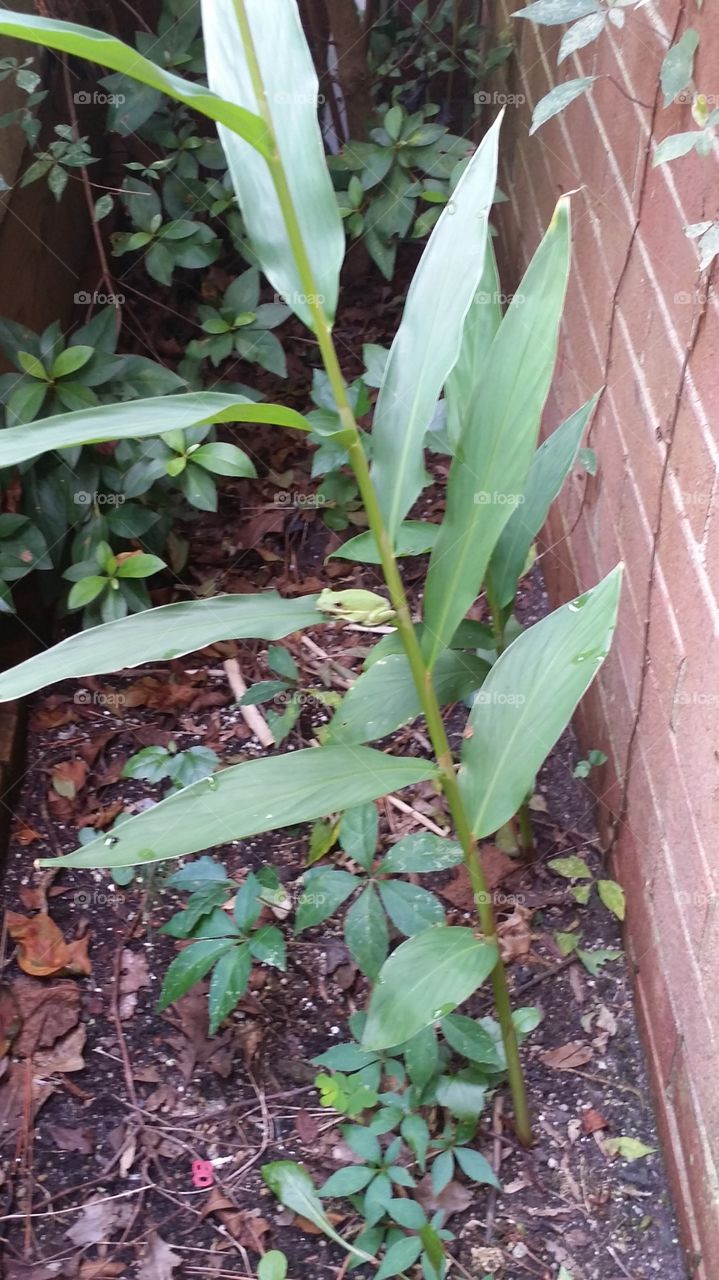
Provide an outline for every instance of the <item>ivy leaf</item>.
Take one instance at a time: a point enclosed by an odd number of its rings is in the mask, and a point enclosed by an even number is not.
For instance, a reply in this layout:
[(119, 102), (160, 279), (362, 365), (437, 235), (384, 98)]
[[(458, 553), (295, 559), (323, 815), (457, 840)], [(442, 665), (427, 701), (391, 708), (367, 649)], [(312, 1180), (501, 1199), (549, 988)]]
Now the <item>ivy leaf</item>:
[(622, 886), (613, 880), (604, 879), (597, 881), (597, 888), (599, 896), (604, 905), (620, 920), (624, 921), (626, 908), (625, 895)]
[(537, 103), (534, 109), (531, 126), (529, 132), (531, 136), (551, 118), (563, 110), (577, 98), (587, 91), (597, 78), (596, 76), (587, 76), (570, 80), (556, 86)]
[(567, 857), (551, 859), (548, 865), (558, 874), (563, 877), (569, 879), (592, 879), (592, 874), (585, 860), (575, 855)]
[(695, 54), (699, 43), (699, 36), (695, 30), (688, 28), (677, 42), (670, 47), (663, 60), (660, 72), (660, 81), (664, 96), (664, 107), (668, 107), (690, 83), (693, 76)]
[(606, 24), (607, 15), (602, 12), (586, 15), (574, 24), (564, 35), (561, 42), (557, 60), (559, 65), (567, 58), (590, 43), (601, 34)]
[(577, 955), (583, 965), (592, 976), (597, 977), (605, 963), (613, 961), (617, 959), (622, 955), (622, 951), (617, 949), (608, 949), (598, 948), (590, 951), (579, 949), (577, 951)]
[(638, 1160), (655, 1153), (657, 1149), (646, 1145), (639, 1140), (622, 1134), (616, 1138), (606, 1140), (605, 1146), (611, 1154), (615, 1154), (630, 1162)]

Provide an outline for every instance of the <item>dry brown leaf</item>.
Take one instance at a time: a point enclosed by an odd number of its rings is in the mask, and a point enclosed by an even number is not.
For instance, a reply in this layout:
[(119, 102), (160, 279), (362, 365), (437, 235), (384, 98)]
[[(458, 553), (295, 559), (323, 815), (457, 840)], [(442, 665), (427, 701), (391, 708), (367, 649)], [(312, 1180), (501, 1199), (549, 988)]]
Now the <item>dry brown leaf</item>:
[(17, 829), (13, 834), (13, 838), (22, 846), (26, 846), (43, 837), (31, 826), (24, 822), (20, 822)]
[(92, 966), (87, 953), (88, 937), (66, 942), (57, 926), (45, 912), (31, 918), (9, 911), (6, 917), (10, 937), (19, 943), (18, 964), (23, 971), (34, 977), (40, 977), (58, 974), (75, 974), (87, 976), (92, 972)]
[(60, 1150), (68, 1152), (77, 1152), (81, 1154), (92, 1154), (95, 1147), (95, 1140), (89, 1129), (69, 1128), (60, 1125), (48, 1124), (46, 1127), (56, 1146)]
[(32, 1059), (34, 1074), (40, 1077), (46, 1077), (56, 1073), (71, 1073), (84, 1070), (85, 1064), (82, 1054), (87, 1036), (85, 1026), (79, 1025), (57, 1041), (50, 1049), (36, 1052)]
[(18, 1259), (6, 1258), (4, 1262), (4, 1274), (5, 1280), (57, 1280), (58, 1274), (57, 1268), (49, 1268), (43, 1264), (39, 1263), (25, 1262)]
[(140, 988), (150, 986), (147, 958), (143, 952), (134, 951), (129, 948), (124, 948), (122, 953), (119, 989), (119, 1012), (121, 1020), (128, 1020), (134, 1012), (137, 1002), (137, 992)]
[(121, 1276), (127, 1272), (126, 1263), (101, 1260), (97, 1261), (84, 1260), (81, 1264), (77, 1280), (111, 1280), (115, 1277)]
[(35, 1120), (43, 1105), (55, 1091), (54, 1086), (45, 1080), (39, 1080), (32, 1077), (30, 1064), (11, 1062), (6, 1074), (0, 1084), (0, 1130), (4, 1141), (9, 1142), (15, 1135), (24, 1133), (27, 1128), (27, 1098), (29, 1081), (30, 1099), (29, 1118), (31, 1122)]
[(602, 1115), (594, 1109), (591, 1108), (582, 1114), (581, 1121), (581, 1126), (584, 1133), (589, 1134), (607, 1128), (608, 1123)]
[(558, 1070), (573, 1070), (589, 1062), (593, 1056), (593, 1048), (577, 1040), (551, 1050), (546, 1051), (539, 1055), (542, 1062), (548, 1066)]
[(295, 1114), (294, 1124), (295, 1130), (304, 1146), (311, 1146), (316, 1140), (319, 1130), (319, 1121), (307, 1111), (301, 1109)]
[(45, 894), (41, 888), (36, 886), (20, 886), (18, 890), (18, 895), (24, 908), (29, 911), (41, 911), (46, 904)]
[(473, 1201), (473, 1194), (468, 1187), (454, 1180), (450, 1181), (439, 1195), (435, 1195), (432, 1185), (431, 1174), (426, 1174), (417, 1185), (415, 1197), (428, 1215), (435, 1213), (441, 1209), (446, 1219), (454, 1214), (463, 1212)]
[(531, 923), (532, 912), (527, 908), (520, 906), (515, 906), (512, 914), (498, 925), (497, 934), (502, 958), (506, 964), (522, 959), (528, 955), (531, 949), (532, 938)]
[(144, 1252), (142, 1264), (138, 1273), (138, 1280), (172, 1280), (172, 1271), (182, 1263), (182, 1256), (172, 1251), (170, 1247), (156, 1232), (152, 1232), (148, 1240), (148, 1244)]
[(484, 1272), (493, 1276), (503, 1270), (507, 1260), (502, 1250), (498, 1248), (476, 1246), (471, 1248), (471, 1261), (478, 1274)]
[(72, 702), (64, 695), (51, 695), (30, 719), (30, 728), (32, 732), (38, 732), (63, 726), (76, 721), (81, 715), (80, 707)]
[[(125, 808), (123, 801), (117, 801), (102, 808), (85, 812), (76, 816), (76, 823), (78, 827), (92, 827), (96, 829), (106, 829)], [(117, 777), (111, 777), (112, 782), (118, 781), (122, 771), (122, 761), (120, 761)], [(98, 780), (97, 785), (108, 785), (107, 777), (108, 769), (103, 778), (102, 783)]]
[[(488, 889), (492, 891), (511, 875), (520, 869), (517, 862), (503, 853), (494, 845), (483, 845), (480, 850), (480, 858)], [(462, 864), (455, 871), (450, 881), (442, 887), (437, 889), (438, 894), (461, 911), (474, 912), (474, 895), (466, 866)]]
[(88, 765), (83, 759), (77, 758), (70, 761), (64, 761), (53, 766), (51, 774), (51, 785), (58, 796), (70, 800), (74, 799), (85, 784), (88, 770)]
[[(315, 1235), (319, 1235), (323, 1234), (322, 1229), (313, 1222), (300, 1214), (292, 1216), (291, 1222), (306, 1234)], [(348, 1215), (337, 1211), (325, 1211), (324, 1215), (331, 1224), (336, 1227), (342, 1224), (346, 1219)]]
[(114, 1229), (126, 1223), (132, 1210), (129, 1204), (120, 1200), (96, 1198), (87, 1202), (81, 1209), (78, 1219), (64, 1233), (78, 1248), (109, 1240)]
[(263, 1254), (266, 1250), (264, 1238), (270, 1231), (270, 1225), (260, 1214), (258, 1210), (240, 1210), (234, 1202), (221, 1192), (219, 1188), (214, 1187), (201, 1214), (203, 1218), (211, 1214), (219, 1218), (228, 1232), (241, 1246), (258, 1254)]
[(49, 1049), (58, 1039), (76, 1026), (80, 1015), (80, 992), (76, 984), (68, 980), (61, 980), (51, 984), (19, 976), (13, 983), (13, 991), (19, 1006), (22, 1028), (14, 1045), (14, 1053), (20, 1057), (28, 1057), (39, 1049)]

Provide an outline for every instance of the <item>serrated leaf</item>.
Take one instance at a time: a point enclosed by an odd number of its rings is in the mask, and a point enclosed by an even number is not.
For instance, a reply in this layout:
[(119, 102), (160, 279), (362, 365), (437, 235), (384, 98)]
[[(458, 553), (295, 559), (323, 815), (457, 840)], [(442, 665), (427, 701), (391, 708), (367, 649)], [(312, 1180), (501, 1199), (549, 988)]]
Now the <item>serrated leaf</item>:
[(405, 936), (410, 937), (431, 926), (445, 922), (444, 909), (435, 895), (418, 886), (398, 880), (389, 880), (380, 883), (379, 890), (383, 905), (394, 925)]
[(222, 954), (214, 967), (208, 995), (209, 1027), (209, 1035), (214, 1035), (222, 1021), (231, 1013), (247, 989), (251, 971), (251, 957), (247, 945), (238, 945)]
[(346, 871), (325, 867), (312, 870), (305, 875), (302, 893), (299, 899), (295, 922), (295, 934), (321, 922), (333, 913), (361, 884), (360, 879)]
[(350, 951), (363, 973), (374, 982), (386, 958), (389, 945), (387, 925), (383, 911), (373, 886), (369, 885), (351, 906), (345, 919), (344, 932), (345, 940)]
[(494, 1170), (487, 1159), (480, 1153), (470, 1148), (462, 1147), (455, 1147), (455, 1157), (462, 1170), (472, 1181), (484, 1185), (489, 1185), (501, 1190), (501, 1185)]
[(463, 860), (462, 847), (455, 841), (427, 832), (423, 832), (404, 837), (395, 843), (388, 851), (378, 867), (378, 872), (398, 874), (415, 873), (425, 873), (444, 870), (459, 865)]
[(194, 984), (202, 979), (224, 953), (235, 947), (235, 941), (226, 938), (218, 939), (214, 938), (191, 943), (173, 960), (166, 972), (157, 1009), (162, 1010), (185, 994)]
[(379, 825), (379, 817), (376, 805), (372, 803), (351, 808), (343, 813), (339, 825), (339, 841), (342, 848), (347, 855), (367, 870), (371, 867), (377, 844)]

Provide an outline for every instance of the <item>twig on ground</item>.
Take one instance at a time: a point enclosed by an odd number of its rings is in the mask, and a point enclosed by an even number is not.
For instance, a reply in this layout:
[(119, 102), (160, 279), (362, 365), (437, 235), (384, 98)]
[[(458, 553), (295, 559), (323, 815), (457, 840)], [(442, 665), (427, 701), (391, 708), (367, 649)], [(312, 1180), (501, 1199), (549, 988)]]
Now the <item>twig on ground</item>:
[(235, 658), (225, 660), (223, 666), (232, 691), (238, 701), (238, 710), (247, 725), (263, 747), (267, 748), (275, 744), (275, 738), (265, 718), (257, 706), (241, 705), (241, 699), (247, 691), (247, 686), (241, 674), (239, 664)]
[[(501, 1163), (503, 1126), (502, 1122), (503, 1096), (499, 1094), (495, 1097), (493, 1109), (492, 1130), (494, 1140), (493, 1148), (492, 1167), (498, 1177)], [(486, 1219), (485, 1242), (490, 1245), (493, 1236), (495, 1213), (496, 1215), (497, 1191), (496, 1187), (490, 1187)]]

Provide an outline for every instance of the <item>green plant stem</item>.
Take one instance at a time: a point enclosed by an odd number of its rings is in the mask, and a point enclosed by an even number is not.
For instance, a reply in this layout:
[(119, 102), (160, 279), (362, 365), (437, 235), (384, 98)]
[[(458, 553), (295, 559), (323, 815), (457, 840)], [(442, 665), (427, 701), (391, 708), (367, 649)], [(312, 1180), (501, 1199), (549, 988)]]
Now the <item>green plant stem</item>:
[(452, 756), (431, 675), (424, 662), (393, 548), (383, 519), (361, 438), (347, 394), (329, 323), (323, 311), (277, 143), (244, 0), (233, 0), (250, 74), (260, 114), (268, 130), (270, 154), (267, 161), (305, 294), (309, 297), (315, 335), (344, 431), (350, 460), (372, 532), (378, 548), (384, 577), (396, 616), (396, 623), (420, 699), (440, 774), (440, 780), (466, 864), (481, 927), (486, 939), (497, 944), (498, 960), (492, 972), (494, 1002), (503, 1037), (518, 1140), (530, 1146), (532, 1138), (528, 1104), (505, 968), (499, 950), (496, 919), (475, 840), (464, 808)]

